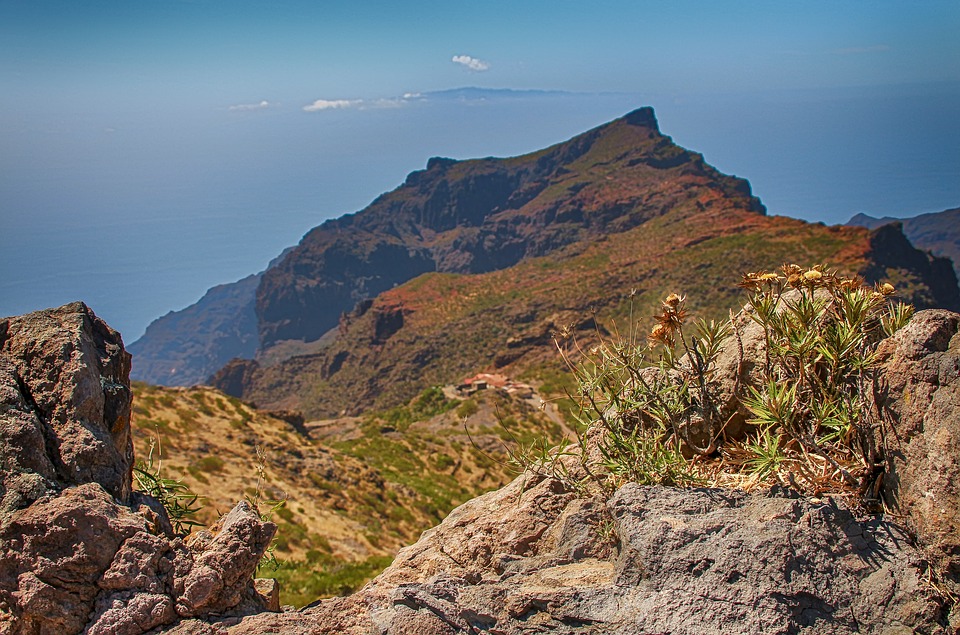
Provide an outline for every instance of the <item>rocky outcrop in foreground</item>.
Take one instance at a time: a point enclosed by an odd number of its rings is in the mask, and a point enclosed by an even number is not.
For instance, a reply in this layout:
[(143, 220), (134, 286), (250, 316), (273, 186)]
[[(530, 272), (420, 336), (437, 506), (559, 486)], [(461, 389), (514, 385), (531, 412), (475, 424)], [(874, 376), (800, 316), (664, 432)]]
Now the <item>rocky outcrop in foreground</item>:
[(326, 600), (301, 611), (266, 612), (249, 576), (275, 529), (241, 503), (214, 528), (185, 543), (172, 535), (164, 511), (150, 498), (130, 491), (128, 360), (117, 335), (80, 304), (0, 322), (0, 458), (2, 462), (0, 536), (0, 633), (168, 633), (182, 635), (277, 633), (435, 634), (480, 633), (812, 634), (960, 634), (956, 597), (960, 584), (960, 455), (960, 315), (944, 311), (923, 312), (879, 349), (886, 371), (875, 402), (894, 421), (885, 442), (890, 469), (883, 491), (895, 515), (864, 514), (837, 497), (805, 498), (785, 489), (748, 493), (735, 490), (624, 486), (610, 496), (578, 497), (553, 478), (526, 474), (504, 488), (468, 502), (400, 554), (385, 572), (353, 596)]
[(734, 490), (625, 486), (608, 498), (578, 498), (555, 479), (523, 475), (504, 489), (467, 502), (399, 555), (391, 567), (353, 596), (324, 601), (302, 611), (250, 616), (237, 623), (185, 621), (167, 632), (179, 635), (278, 633), (379, 633), (433, 635), (460, 633), (632, 633), (684, 635), (725, 634), (960, 634), (960, 616), (955, 605), (960, 577), (960, 453), (960, 314), (926, 310), (880, 348), (886, 378), (877, 395), (878, 404), (894, 421), (886, 444), (891, 467), (883, 492), (895, 513), (888, 516), (862, 513), (836, 497), (809, 498), (784, 490), (748, 493)]
[(133, 451), (130, 436), (130, 360), (119, 335), (79, 302), (56, 309), (0, 320), (0, 634), (18, 635), (87, 633), (91, 634), (136, 635), (184, 618), (241, 615), (266, 610), (268, 600), (256, 591), (251, 576), (277, 528), (241, 502), (214, 527), (185, 541), (174, 535), (167, 513), (156, 499), (132, 490)]

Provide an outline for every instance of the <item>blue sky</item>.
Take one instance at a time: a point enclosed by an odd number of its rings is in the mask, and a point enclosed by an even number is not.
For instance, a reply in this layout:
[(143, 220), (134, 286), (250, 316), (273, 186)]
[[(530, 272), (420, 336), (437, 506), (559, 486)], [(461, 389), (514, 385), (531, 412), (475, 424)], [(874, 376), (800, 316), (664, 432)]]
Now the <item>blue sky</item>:
[(468, 55), (489, 63), (489, 69), (467, 83), (511, 88), (548, 88), (582, 91), (696, 91), (834, 87), (960, 79), (960, 49), (956, 36), (960, 15), (958, 2), (656, 2), (489, 1), (485, 2), (306, 2), (291, 0), (94, 0), (85, 2), (4, 0), (0, 4), (0, 48), (3, 79), (39, 102), (113, 108), (213, 108), (234, 102), (296, 100), (308, 98), (390, 97), (413, 91), (438, 90), (465, 82), (464, 67), (451, 63), (452, 56)]
[[(195, 301), (206, 288), (256, 271), (323, 219), (359, 209), (434, 156), (514, 155), (552, 144), (646, 104), (655, 106), (663, 130), (722, 170), (748, 178), (771, 212), (836, 223), (856, 213), (908, 215), (960, 205), (960, 2), (572, 2), (567, 0), (462, 2), (305, 2), (297, 0), (94, 0), (88, 1), (0, 0), (0, 221), (0, 314), (18, 313), (75, 299), (87, 300), (132, 339), (152, 317)], [(549, 93), (442, 93), (463, 86)]]

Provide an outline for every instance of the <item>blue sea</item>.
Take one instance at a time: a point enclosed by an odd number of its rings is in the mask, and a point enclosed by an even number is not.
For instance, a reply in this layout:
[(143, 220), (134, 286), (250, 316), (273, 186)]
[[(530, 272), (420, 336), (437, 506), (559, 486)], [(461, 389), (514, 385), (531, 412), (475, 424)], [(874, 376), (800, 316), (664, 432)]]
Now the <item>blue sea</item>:
[(428, 157), (512, 156), (551, 145), (645, 105), (654, 105), (662, 131), (724, 172), (747, 178), (770, 212), (834, 225), (861, 211), (875, 216), (908, 216), (960, 206), (960, 83), (737, 94), (646, 95), (642, 93), (589, 95), (562, 93), (503, 94), (478, 92), (424, 100), (414, 106), (308, 113), (292, 108), (262, 113), (217, 113), (106, 127), (92, 114), (87, 127), (42, 131), (18, 127), (17, 117), (7, 118), (0, 142), (0, 315), (12, 315), (82, 299), (131, 343), (154, 318), (197, 301), (207, 288), (262, 270), (273, 257), (323, 220), (361, 209), (382, 192), (400, 185), (408, 172), (425, 167)]

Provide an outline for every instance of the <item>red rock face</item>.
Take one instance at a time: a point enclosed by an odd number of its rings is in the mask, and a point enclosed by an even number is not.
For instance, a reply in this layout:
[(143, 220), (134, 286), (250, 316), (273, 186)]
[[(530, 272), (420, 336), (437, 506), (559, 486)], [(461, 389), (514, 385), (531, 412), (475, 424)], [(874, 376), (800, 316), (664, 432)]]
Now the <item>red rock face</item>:
[(242, 502), (208, 532), (202, 532), (187, 545), (172, 533), (165, 509), (153, 498), (131, 490), (131, 472), (134, 458), (130, 436), (130, 359), (119, 336), (80, 302), (59, 308), (0, 321), (0, 561), (0, 634), (89, 633), (93, 635), (136, 635), (185, 617), (256, 612), (263, 609), (266, 601), (253, 589), (252, 575), (277, 526), (261, 521), (258, 514)]
[[(5, 385), (4, 402), (10, 405), (7, 436), (18, 440), (17, 445), (4, 453), (10, 468), (3, 471), (4, 498), (0, 510), (11, 510), (36, 500), (40, 493), (87, 482), (98, 482), (119, 501), (126, 501), (130, 493), (133, 453), (129, 422), (132, 397), (129, 385), (130, 355), (125, 352), (120, 334), (109, 327), (81, 302), (58, 308), (0, 321), (0, 356), (7, 365), (0, 381)], [(31, 464), (28, 472), (17, 468), (23, 461)], [(42, 483), (29, 473), (44, 478)]]

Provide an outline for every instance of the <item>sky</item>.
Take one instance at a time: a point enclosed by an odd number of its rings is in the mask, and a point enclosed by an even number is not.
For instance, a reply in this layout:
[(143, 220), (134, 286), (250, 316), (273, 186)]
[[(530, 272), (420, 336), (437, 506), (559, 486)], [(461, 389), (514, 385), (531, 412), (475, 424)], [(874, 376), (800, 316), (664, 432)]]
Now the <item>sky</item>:
[(0, 0), (0, 294), (0, 315), (16, 314), (82, 298), (132, 342), (153, 318), (196, 301), (207, 288), (254, 273), (322, 220), (358, 210), (433, 157), (512, 156), (550, 145), (644, 105), (654, 105), (663, 131), (725, 172), (748, 178), (770, 212), (837, 224), (857, 213), (906, 216), (960, 206), (960, 2), (642, 2), (503, 1), (469, 2), (308, 2), (297, 0)]

